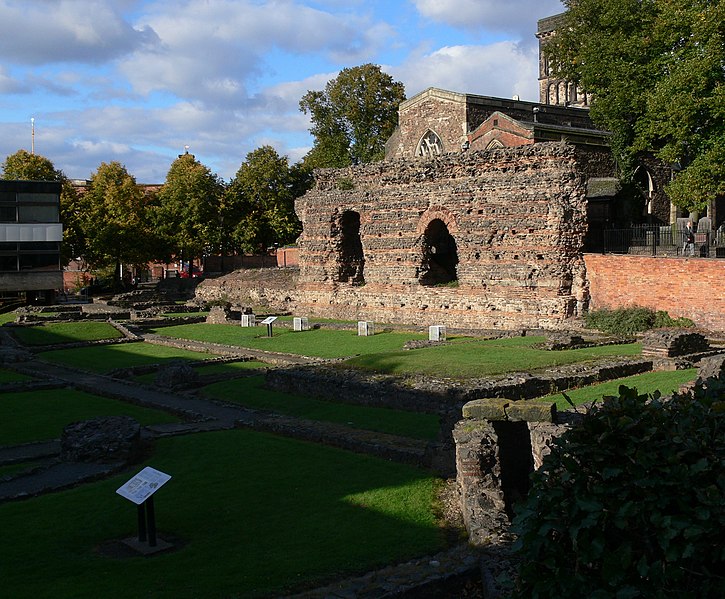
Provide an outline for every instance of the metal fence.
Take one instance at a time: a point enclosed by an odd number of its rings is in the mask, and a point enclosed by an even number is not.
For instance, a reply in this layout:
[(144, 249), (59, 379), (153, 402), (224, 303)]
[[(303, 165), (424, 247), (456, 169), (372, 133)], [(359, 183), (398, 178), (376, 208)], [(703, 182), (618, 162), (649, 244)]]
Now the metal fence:
[(662, 226), (643, 225), (625, 229), (607, 229), (603, 231), (603, 253), (611, 253), (641, 255), (646, 255), (712, 257), (725, 258), (725, 233), (712, 231), (695, 232), (695, 241), (692, 247), (686, 244), (686, 231), (676, 225)]

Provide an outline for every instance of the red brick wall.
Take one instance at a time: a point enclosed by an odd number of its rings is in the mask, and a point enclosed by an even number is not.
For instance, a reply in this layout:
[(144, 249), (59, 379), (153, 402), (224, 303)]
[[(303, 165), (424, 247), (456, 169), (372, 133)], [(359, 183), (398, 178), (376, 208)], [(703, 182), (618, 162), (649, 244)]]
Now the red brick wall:
[(725, 260), (711, 259), (651, 257), (587, 254), (585, 260), (590, 287), (591, 300), (590, 305), (592, 309), (625, 307), (636, 305), (667, 311), (672, 317), (688, 317), (699, 326), (715, 331), (725, 331)]

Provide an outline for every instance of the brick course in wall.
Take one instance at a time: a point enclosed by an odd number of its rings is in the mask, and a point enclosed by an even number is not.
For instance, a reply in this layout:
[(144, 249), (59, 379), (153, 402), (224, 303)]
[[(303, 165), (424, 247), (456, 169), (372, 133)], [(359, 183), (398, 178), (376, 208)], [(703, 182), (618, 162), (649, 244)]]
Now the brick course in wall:
[[(296, 209), (304, 228), (299, 240), (300, 269), (296, 310), (315, 316), (416, 324), (426, 323), (479, 328), (556, 327), (579, 312), (588, 301), (581, 249), (586, 227), (586, 188), (578, 151), (571, 145), (556, 143), (441, 156), (432, 160), (394, 160), (343, 169), (316, 170), (316, 187), (297, 201)], [(455, 241), (458, 256), (457, 281), (452, 286), (426, 286), (421, 282), (425, 271), (424, 250), (427, 229), (433, 221), (442, 221)], [(340, 280), (343, 261), (340, 223), (346, 211), (359, 214), (364, 283)]]
[(725, 331), (725, 260), (693, 258), (676, 258), (586, 254), (585, 258), (591, 298), (591, 309), (630, 307), (635, 305), (666, 311), (673, 317), (687, 317), (694, 321), (698, 326), (715, 331)]

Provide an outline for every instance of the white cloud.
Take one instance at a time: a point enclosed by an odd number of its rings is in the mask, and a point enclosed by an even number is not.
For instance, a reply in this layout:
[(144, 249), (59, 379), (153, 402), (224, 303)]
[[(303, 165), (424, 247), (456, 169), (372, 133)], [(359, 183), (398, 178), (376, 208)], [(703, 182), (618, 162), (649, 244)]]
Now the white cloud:
[(563, 12), (564, 8), (559, 0), (411, 0), (423, 16), (458, 28), (474, 30), (483, 28), (520, 34), (524, 38), (530, 35), (537, 19)]
[(429, 87), (436, 87), (452, 91), (498, 97), (511, 97), (518, 94), (524, 100), (538, 101), (538, 56), (536, 52), (522, 47), (512, 42), (501, 42), (484, 46), (452, 46), (442, 48), (432, 53), (410, 59), (400, 67), (390, 69), (395, 77), (405, 83), (407, 96), (411, 97)]
[(114, 9), (111, 2), (99, 0), (60, 0), (53, 2), (38, 0), (0, 0), (0, 57), (22, 64), (43, 64), (63, 62), (101, 63), (124, 54), (142, 46), (152, 45), (157, 41), (154, 32), (148, 28), (135, 28)]

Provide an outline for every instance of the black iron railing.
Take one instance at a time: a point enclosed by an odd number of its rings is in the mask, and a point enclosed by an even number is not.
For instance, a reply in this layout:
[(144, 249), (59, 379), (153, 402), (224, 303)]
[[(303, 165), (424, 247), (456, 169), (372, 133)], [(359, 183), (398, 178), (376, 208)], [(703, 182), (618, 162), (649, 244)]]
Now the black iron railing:
[(712, 231), (694, 232), (694, 243), (690, 245), (686, 244), (687, 236), (686, 231), (679, 228), (675, 225), (665, 226), (643, 225), (625, 229), (606, 229), (602, 231), (603, 237), (602, 249), (603, 253), (616, 253), (620, 254), (709, 257), (725, 257), (725, 235)]

